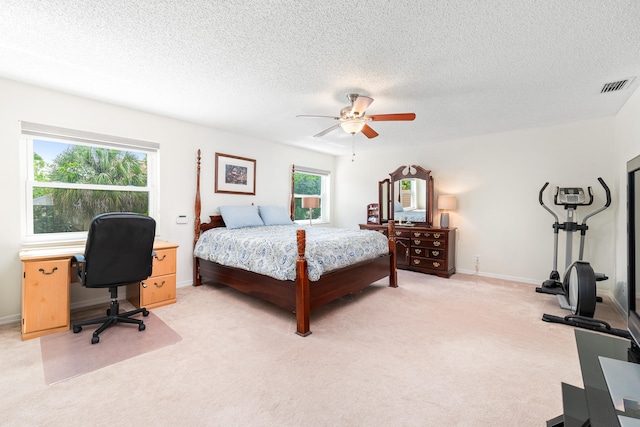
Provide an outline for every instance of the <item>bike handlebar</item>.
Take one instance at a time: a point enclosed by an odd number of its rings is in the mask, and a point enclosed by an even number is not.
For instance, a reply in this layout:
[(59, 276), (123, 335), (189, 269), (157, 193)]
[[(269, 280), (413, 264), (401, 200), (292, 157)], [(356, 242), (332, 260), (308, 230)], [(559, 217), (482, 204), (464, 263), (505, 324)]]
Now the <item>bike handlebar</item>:
[(609, 207), (611, 202), (611, 195), (610, 190), (609, 188), (601, 177), (598, 177), (598, 180), (605, 190), (606, 194), (606, 200), (605, 207)]
[(549, 184), (549, 182), (546, 182), (541, 189), (539, 193), (539, 203), (543, 206), (545, 206), (543, 200), (543, 193), (546, 188)]
[(546, 182), (541, 189), (539, 193), (539, 201), (543, 208), (549, 212), (555, 219), (555, 222), (558, 223), (558, 217), (556, 213), (543, 203), (543, 195), (544, 191), (547, 187), (549, 184), (549, 182)]
[[(604, 206), (590, 213), (585, 216), (582, 222), (583, 225), (586, 224), (587, 219), (599, 213), (609, 207), (611, 203), (611, 196), (610, 189), (601, 177), (598, 177), (597, 179), (605, 191), (606, 197), (606, 201)], [(546, 182), (541, 189), (539, 193), (539, 202), (542, 206), (545, 209), (554, 216), (557, 223), (558, 221), (558, 217), (556, 213), (543, 203), (543, 194), (545, 190), (549, 184), (549, 182)], [(593, 197), (591, 187), (588, 187), (588, 192), (592, 203)]]
[(601, 177), (598, 177), (598, 180), (601, 185), (604, 189), (606, 194), (606, 201), (604, 206), (585, 216), (582, 222), (582, 224), (586, 224), (586, 221), (591, 217), (601, 212), (610, 206), (611, 201), (611, 197), (610, 190), (609, 188)]

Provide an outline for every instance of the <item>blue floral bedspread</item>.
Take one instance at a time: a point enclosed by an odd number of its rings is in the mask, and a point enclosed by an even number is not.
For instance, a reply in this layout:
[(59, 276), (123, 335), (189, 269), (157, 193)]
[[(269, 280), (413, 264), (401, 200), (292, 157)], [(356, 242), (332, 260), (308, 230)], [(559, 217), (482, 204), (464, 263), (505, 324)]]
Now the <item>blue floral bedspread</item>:
[(223, 227), (209, 230), (201, 235), (194, 250), (194, 256), (224, 265), (248, 270), (282, 280), (295, 280), (297, 252), (296, 230), (302, 228), (306, 230), (306, 247), (305, 256), (307, 260), (309, 280), (317, 282), (322, 274), (334, 270), (388, 253), (389, 248), (387, 238), (378, 231), (302, 226), (296, 224), (239, 228), (229, 230)]

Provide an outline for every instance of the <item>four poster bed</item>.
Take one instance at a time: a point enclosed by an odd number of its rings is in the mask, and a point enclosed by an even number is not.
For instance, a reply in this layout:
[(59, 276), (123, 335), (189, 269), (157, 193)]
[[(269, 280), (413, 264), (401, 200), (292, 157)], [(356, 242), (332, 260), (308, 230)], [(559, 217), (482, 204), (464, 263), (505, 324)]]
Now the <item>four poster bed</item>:
[[(290, 280), (279, 279), (242, 268), (228, 266), (202, 258), (203, 249), (199, 245), (199, 240), (213, 240), (205, 231), (216, 229), (212, 232), (228, 232), (219, 228), (226, 226), (221, 214), (210, 216), (209, 222), (201, 223), (200, 174), (200, 150), (198, 150), (197, 163), (197, 176), (195, 204), (195, 224), (193, 285), (198, 286), (206, 282), (223, 284), (296, 313), (297, 335), (306, 336), (310, 334), (310, 312), (329, 302), (349, 294), (357, 293), (373, 282), (388, 277), (390, 287), (397, 287), (397, 276), (393, 227), (393, 222), (389, 222), (389, 239), (384, 241), (384, 252), (366, 260), (362, 260), (318, 275), (312, 272), (314, 280), (310, 280), (309, 264), (319, 264), (313, 260), (307, 260), (309, 250), (314, 249), (321, 244), (312, 239), (307, 243), (308, 234), (315, 235), (318, 231), (309, 229), (300, 229), (294, 224), (288, 226), (291, 232), (295, 231), (295, 245), (298, 254), (291, 254), (295, 262), (295, 277)], [(293, 175), (290, 212), (294, 211)], [(369, 252), (369, 247), (358, 250), (351, 250), (350, 256), (354, 252)], [(353, 240), (353, 231), (350, 236), (347, 241)], [(339, 245), (346, 245), (344, 239)], [(378, 235), (370, 236), (378, 239)], [(333, 236), (334, 244), (337, 237)], [(256, 230), (261, 227), (251, 227)], [(324, 234), (328, 231), (325, 227)]]

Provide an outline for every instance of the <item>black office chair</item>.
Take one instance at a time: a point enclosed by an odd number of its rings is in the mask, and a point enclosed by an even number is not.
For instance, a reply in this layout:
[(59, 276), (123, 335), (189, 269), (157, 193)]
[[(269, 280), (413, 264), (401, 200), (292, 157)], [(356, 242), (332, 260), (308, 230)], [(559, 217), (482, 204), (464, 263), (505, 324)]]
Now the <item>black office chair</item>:
[(72, 260), (76, 262), (78, 281), (87, 288), (109, 288), (111, 295), (111, 304), (106, 317), (73, 323), (73, 333), (79, 333), (84, 325), (103, 324), (93, 333), (91, 344), (99, 343), (99, 334), (108, 328), (119, 323), (127, 323), (138, 324), (139, 331), (143, 331), (145, 326), (142, 320), (129, 318), (141, 312), (145, 318), (150, 313), (144, 308), (119, 314), (118, 287), (140, 282), (152, 275), (153, 247), (156, 225), (155, 220), (147, 216), (131, 213), (104, 213), (93, 218), (88, 234), (84, 255), (75, 255)]

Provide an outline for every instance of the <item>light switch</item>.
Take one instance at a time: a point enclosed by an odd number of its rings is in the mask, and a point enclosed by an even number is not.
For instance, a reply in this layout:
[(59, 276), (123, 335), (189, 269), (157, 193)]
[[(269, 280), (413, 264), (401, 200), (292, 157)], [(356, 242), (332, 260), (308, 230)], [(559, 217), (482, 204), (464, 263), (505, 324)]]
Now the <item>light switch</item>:
[(188, 222), (187, 216), (185, 215), (179, 215), (176, 220), (176, 223), (181, 224), (187, 224)]

